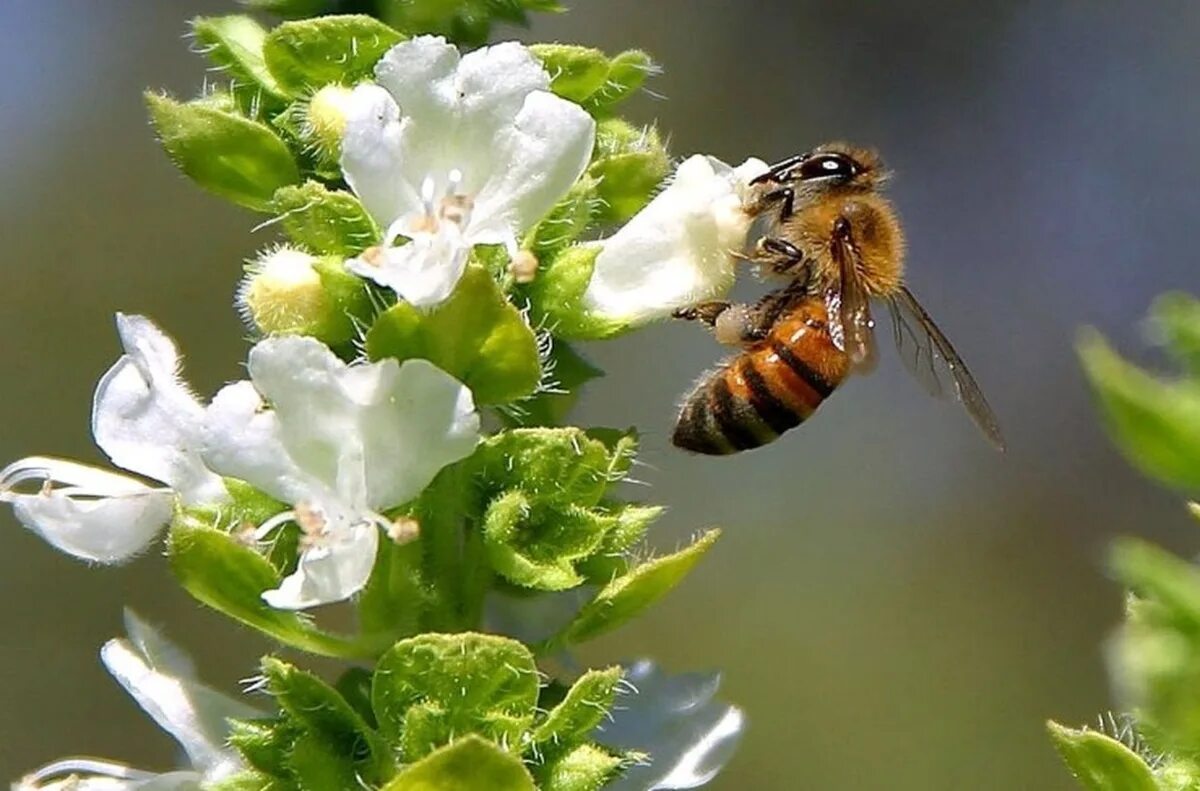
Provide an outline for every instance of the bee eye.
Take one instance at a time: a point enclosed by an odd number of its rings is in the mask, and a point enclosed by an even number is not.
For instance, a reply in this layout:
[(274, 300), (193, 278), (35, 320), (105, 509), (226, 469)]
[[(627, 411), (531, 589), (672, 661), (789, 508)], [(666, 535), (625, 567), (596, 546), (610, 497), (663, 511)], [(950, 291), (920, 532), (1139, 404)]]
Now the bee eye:
[(856, 163), (848, 157), (838, 154), (819, 154), (808, 159), (801, 164), (798, 175), (801, 180), (829, 179), (834, 180), (847, 180), (858, 174), (859, 169)]

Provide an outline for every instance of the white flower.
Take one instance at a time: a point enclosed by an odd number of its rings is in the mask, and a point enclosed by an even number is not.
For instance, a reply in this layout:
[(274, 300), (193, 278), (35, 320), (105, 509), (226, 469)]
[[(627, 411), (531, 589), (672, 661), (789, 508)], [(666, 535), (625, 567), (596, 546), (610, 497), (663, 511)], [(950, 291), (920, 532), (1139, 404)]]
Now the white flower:
[(602, 744), (620, 749), (641, 751), (650, 754), (648, 763), (630, 768), (621, 778), (605, 787), (607, 791), (650, 791), (697, 788), (711, 782), (731, 756), (744, 728), (744, 714), (738, 709), (713, 698), (721, 682), (718, 675), (693, 674), (666, 676), (652, 661), (643, 659), (635, 663), (626, 673), (625, 680), (632, 693), (618, 697), (610, 722), (599, 727), (595, 738)]
[[(219, 501), (226, 495), (221, 480), (204, 466), (195, 448), (204, 409), (179, 378), (179, 357), (174, 343), (148, 319), (142, 316), (117, 314), (117, 328), (125, 353), (99, 381), (93, 401), (92, 430), (96, 443), (117, 466), (165, 484), (167, 488), (150, 486), (137, 479), (64, 459), (30, 456), (0, 470), (0, 501), (10, 502), (18, 519), (57, 548), (79, 558), (106, 563), (120, 562), (143, 550), (169, 520), (176, 495), (186, 504)], [(19, 493), (16, 486), (32, 481), (40, 487), (35, 493)]]
[(302, 550), (297, 570), (262, 597), (274, 608), (299, 609), (349, 598), (365, 585), (374, 561), (380, 529), (388, 530), (392, 524), (379, 512), (403, 504), (424, 490), (441, 468), (472, 453), (479, 439), (479, 421), (469, 389), (424, 359), (347, 365), (317, 340), (304, 337), (282, 337), (263, 340), (249, 352), (249, 380), (226, 386), (213, 400), (206, 417), (204, 459), (214, 470), (242, 479), (294, 507), (259, 526), (256, 536), (261, 540), (285, 522), (295, 521), (302, 529)]
[[(506, 244), (511, 255), (517, 253), (517, 236), (542, 218), (576, 181), (588, 163), (594, 141), (595, 122), (580, 106), (549, 93), (550, 77), (527, 48), (513, 41), (486, 47), (460, 57), (458, 50), (440, 37), (420, 36), (392, 47), (375, 67), (377, 83), (355, 88), (342, 147), (342, 167), (347, 181), (386, 233), (382, 245), (347, 263), (352, 271), (391, 289), (414, 306), (432, 306), (448, 297), (461, 276), (471, 247), (478, 244)], [(411, 240), (398, 248), (392, 245), (399, 236)]]
[(202, 782), (221, 780), (242, 769), (241, 761), (226, 745), (230, 719), (262, 717), (262, 712), (199, 683), (191, 661), (182, 651), (131, 612), (126, 612), (127, 639), (112, 639), (101, 649), (101, 658), (107, 669), (159, 726), (173, 736), (187, 754), (190, 769), (162, 774), (145, 771), (107, 760), (91, 758), (68, 758), (45, 765), (12, 784), (13, 791), (57, 790), (62, 791), (179, 791), (199, 788)]
[(742, 250), (752, 219), (741, 207), (749, 180), (768, 168), (761, 160), (750, 159), (735, 169), (712, 157), (694, 155), (679, 165), (670, 184), (613, 236), (603, 241), (594, 265), (593, 274), (583, 298), (584, 308), (597, 317), (636, 325), (667, 316), (675, 309), (724, 295), (734, 283), (736, 262), (731, 252)]

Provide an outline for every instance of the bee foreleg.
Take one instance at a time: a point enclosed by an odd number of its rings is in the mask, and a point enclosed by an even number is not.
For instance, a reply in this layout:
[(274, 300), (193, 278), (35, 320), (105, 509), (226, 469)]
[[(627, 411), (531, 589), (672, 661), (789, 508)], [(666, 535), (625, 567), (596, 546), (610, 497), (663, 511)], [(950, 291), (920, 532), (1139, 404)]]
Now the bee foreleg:
[(678, 319), (693, 321), (700, 321), (712, 327), (719, 316), (731, 307), (731, 303), (724, 301), (707, 301), (673, 311), (672, 316)]

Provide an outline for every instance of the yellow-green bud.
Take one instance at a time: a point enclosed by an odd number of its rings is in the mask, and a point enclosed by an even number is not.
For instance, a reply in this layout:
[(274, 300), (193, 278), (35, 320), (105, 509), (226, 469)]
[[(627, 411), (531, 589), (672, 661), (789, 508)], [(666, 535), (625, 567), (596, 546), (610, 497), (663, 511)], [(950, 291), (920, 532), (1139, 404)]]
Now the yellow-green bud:
[(336, 162), (340, 156), (341, 142), (347, 123), (347, 115), (352, 89), (343, 85), (331, 84), (318, 90), (311, 98), (308, 105), (304, 129), (305, 135), (317, 148), (319, 153), (323, 158)]
[(361, 281), (345, 271), (343, 262), (335, 257), (318, 257), (294, 247), (280, 246), (264, 252), (247, 266), (247, 272), (238, 293), (237, 304), (248, 325), (265, 335), (297, 334), (315, 337), (332, 346), (351, 340), (356, 330), (352, 316), (362, 316), (369, 312), (369, 298)]

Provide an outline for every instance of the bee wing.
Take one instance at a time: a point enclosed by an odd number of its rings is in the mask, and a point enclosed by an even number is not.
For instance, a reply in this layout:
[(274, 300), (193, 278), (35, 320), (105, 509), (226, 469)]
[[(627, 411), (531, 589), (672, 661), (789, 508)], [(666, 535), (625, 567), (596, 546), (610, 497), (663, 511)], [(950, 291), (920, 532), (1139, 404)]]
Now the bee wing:
[(835, 346), (845, 352), (850, 359), (852, 367), (859, 372), (868, 372), (874, 368), (877, 358), (869, 296), (863, 287), (858, 271), (858, 253), (846, 236), (835, 236), (831, 243), (833, 258), (839, 269), (839, 283), (826, 291), (826, 304), (829, 321), (829, 332)]
[(893, 334), (900, 357), (906, 367), (930, 394), (936, 397), (949, 396), (951, 382), (956, 396), (978, 427), (997, 449), (1003, 450), (1005, 445), (994, 413), (962, 359), (928, 314), (906, 287), (902, 287), (888, 301), (893, 323)]

